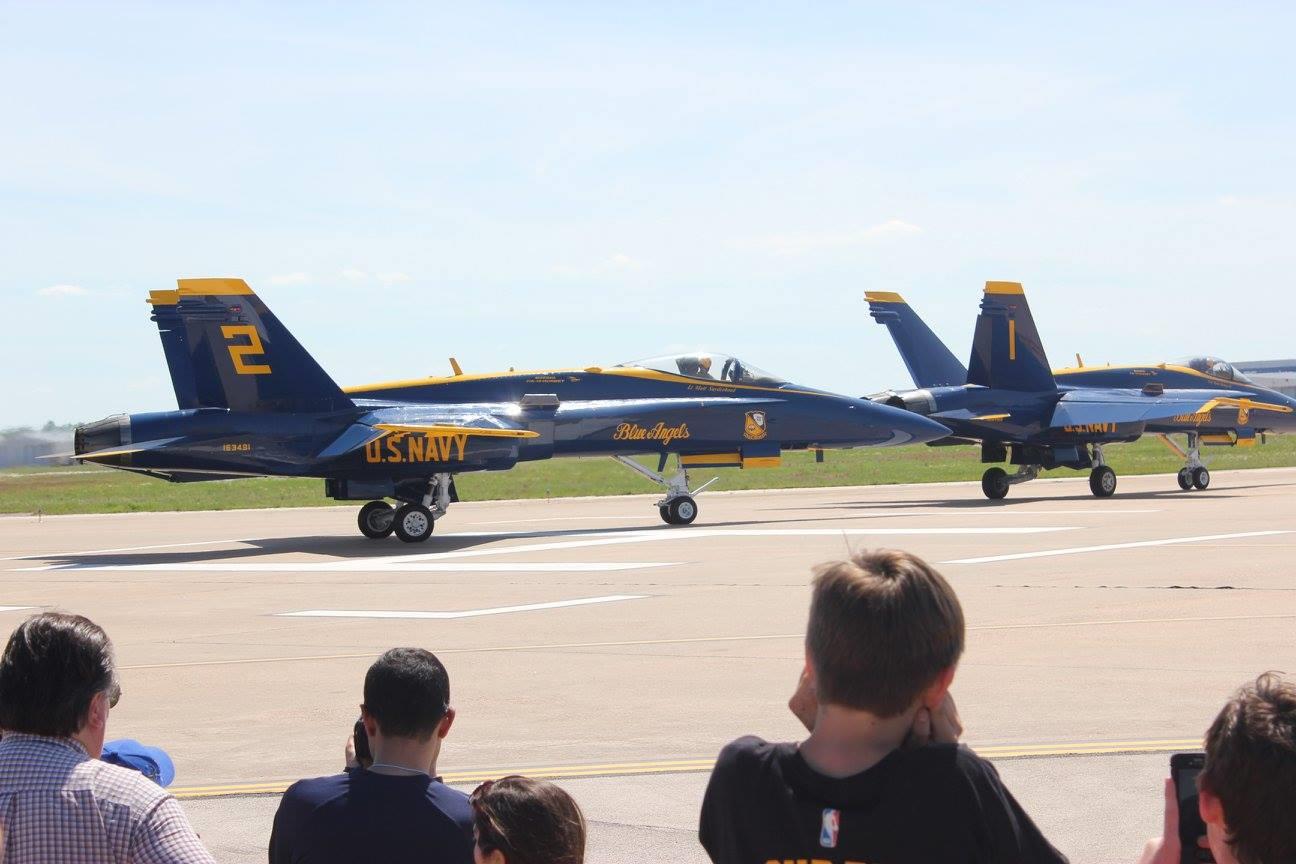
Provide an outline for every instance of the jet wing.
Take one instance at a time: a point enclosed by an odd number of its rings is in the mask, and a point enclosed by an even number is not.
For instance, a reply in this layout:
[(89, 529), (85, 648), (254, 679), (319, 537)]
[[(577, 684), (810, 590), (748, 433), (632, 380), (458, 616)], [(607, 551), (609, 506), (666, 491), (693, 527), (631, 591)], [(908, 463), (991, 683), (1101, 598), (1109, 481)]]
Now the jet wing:
[(1290, 413), (1289, 407), (1254, 401), (1253, 394), (1243, 391), (1199, 390), (1173, 390), (1156, 393), (1131, 389), (1117, 389), (1103, 390), (1088, 389), (1067, 391), (1056, 404), (1050, 423), (1052, 428), (1103, 423), (1148, 423), (1189, 415), (1208, 415), (1217, 408), (1234, 408), (1238, 410), (1243, 423), (1248, 412), (1261, 410)]
[(467, 414), (448, 411), (434, 413), (422, 412), (414, 413), (399, 409), (392, 412), (382, 411), (371, 414), (354, 423), (318, 455), (322, 459), (335, 458), (360, 449), (376, 439), (392, 434), (416, 434), (432, 436), (459, 435), (488, 438), (526, 439), (539, 437), (539, 433), (519, 427), (508, 418), (479, 413)]

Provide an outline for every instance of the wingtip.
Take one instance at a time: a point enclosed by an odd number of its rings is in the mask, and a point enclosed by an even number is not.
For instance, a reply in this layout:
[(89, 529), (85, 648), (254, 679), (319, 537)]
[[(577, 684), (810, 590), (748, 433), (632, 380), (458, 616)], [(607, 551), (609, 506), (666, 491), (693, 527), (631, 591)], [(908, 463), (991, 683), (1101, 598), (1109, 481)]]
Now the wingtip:
[(1018, 282), (994, 281), (987, 281), (985, 284), (985, 292), (988, 296), (990, 294), (1003, 295), (1024, 295), (1024, 290), (1022, 284)]
[(899, 293), (891, 292), (869, 291), (865, 295), (865, 300), (870, 303), (898, 303), (902, 304), (907, 303)]
[(217, 278), (182, 278), (177, 280), (178, 289), (177, 294), (181, 296), (210, 295), (226, 296), (233, 295), (250, 295), (254, 292), (242, 278), (219, 277)]

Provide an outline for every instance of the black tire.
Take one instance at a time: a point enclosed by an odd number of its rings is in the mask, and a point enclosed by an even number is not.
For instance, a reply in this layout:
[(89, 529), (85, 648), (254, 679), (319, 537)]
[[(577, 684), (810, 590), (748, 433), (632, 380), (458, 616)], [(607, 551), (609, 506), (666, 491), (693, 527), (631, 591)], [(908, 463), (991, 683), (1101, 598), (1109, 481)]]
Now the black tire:
[(666, 506), (669, 524), (678, 525), (687, 525), (692, 523), (698, 515), (698, 508), (696, 502), (691, 496), (684, 495), (674, 499)]
[(672, 524), (672, 518), (669, 507), (664, 505), (658, 507), (660, 517), (662, 521), (668, 524)]
[(1199, 490), (1205, 490), (1210, 485), (1210, 473), (1205, 466), (1198, 466), (1192, 470), (1192, 482), (1194, 487)]
[(1094, 496), (1103, 498), (1112, 496), (1116, 490), (1117, 482), (1117, 476), (1113, 469), (1106, 465), (1096, 467), (1091, 471), (1090, 480), (1091, 491)]
[(421, 504), (405, 504), (396, 510), (394, 520), (394, 532), (401, 541), (411, 543), (426, 541), (433, 533), (435, 523), (430, 510)]
[(1006, 472), (1001, 467), (991, 467), (984, 472), (981, 483), (984, 495), (991, 500), (999, 500), (1004, 498), (1008, 493), (1010, 486)]
[(372, 501), (363, 506), (358, 513), (358, 523), (359, 529), (364, 536), (371, 539), (384, 539), (393, 533), (395, 526), (395, 512), (392, 506), (383, 501)]
[(1193, 486), (1192, 470), (1186, 467), (1179, 470), (1177, 474), (1177, 481), (1180, 488), (1185, 491), (1191, 490)]

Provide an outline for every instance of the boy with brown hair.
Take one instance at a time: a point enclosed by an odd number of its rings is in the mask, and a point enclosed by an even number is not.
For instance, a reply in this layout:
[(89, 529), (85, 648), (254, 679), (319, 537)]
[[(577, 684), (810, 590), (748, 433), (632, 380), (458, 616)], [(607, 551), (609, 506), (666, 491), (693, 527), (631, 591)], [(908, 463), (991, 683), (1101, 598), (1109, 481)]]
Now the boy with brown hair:
[[(1208, 833), (1198, 846), (1208, 846), (1217, 864), (1273, 864), (1296, 861), (1296, 820), (1291, 815), (1296, 796), (1296, 685), (1268, 672), (1239, 689), (1218, 714), (1205, 736), (1205, 764), (1199, 778), (1199, 811)], [(1142, 861), (1146, 864), (1177, 864), (1181, 859), (1177, 797), (1172, 780), (1166, 780), (1164, 836), (1149, 842)]]
[(948, 691), (964, 646), (964, 618), (956, 595), (939, 573), (910, 553), (886, 550), (856, 553), (850, 560), (817, 567), (806, 639), (806, 668), (790, 706), (811, 733), (802, 743), (769, 743), (750, 735), (725, 746), (713, 771), (701, 810), (700, 840), (715, 864), (762, 864), (789, 861), (939, 864), (943, 862), (1064, 862), (1001, 783), (992, 765), (956, 743), (960, 728)]

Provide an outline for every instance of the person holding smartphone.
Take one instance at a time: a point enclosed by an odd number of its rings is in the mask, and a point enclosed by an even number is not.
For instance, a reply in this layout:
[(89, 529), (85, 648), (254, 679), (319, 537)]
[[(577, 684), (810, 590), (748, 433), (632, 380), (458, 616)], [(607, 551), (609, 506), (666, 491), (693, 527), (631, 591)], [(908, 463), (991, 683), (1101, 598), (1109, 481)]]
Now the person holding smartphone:
[[(1296, 685), (1268, 672), (1240, 689), (1218, 714), (1205, 736), (1205, 754), (1176, 754), (1172, 759), (1172, 777), (1165, 782), (1165, 812), (1162, 836), (1149, 841), (1139, 864), (1180, 864), (1213, 861), (1217, 864), (1282, 864), (1296, 860), (1296, 820), (1291, 816), (1296, 802)], [(1192, 773), (1199, 766), (1195, 782), (1197, 796), (1193, 795)]]

